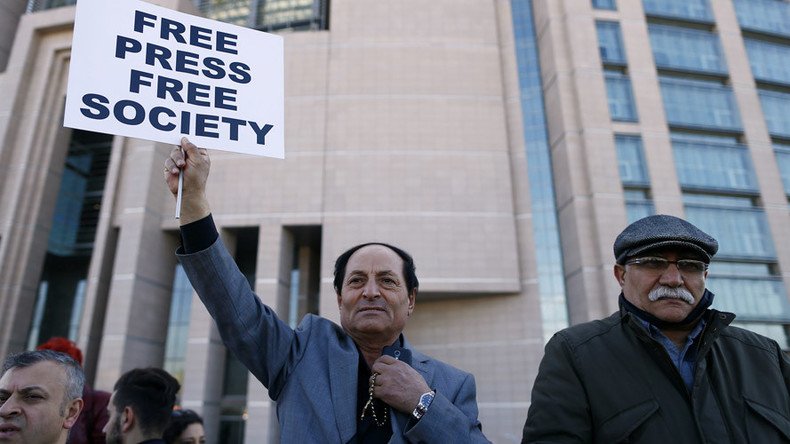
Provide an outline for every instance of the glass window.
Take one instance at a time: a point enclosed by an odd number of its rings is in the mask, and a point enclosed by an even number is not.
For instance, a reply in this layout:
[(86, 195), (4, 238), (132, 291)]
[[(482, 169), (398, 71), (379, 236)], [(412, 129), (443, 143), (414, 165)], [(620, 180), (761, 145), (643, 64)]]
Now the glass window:
[(630, 80), (627, 75), (612, 71), (605, 71), (605, 78), (608, 100), (609, 109), (612, 120), (627, 121), (637, 121), (637, 114), (634, 102)]
[(790, 2), (779, 0), (735, 0), (734, 2), (739, 24), (744, 28), (768, 33), (784, 35), (790, 35)]
[(34, 12), (43, 10), (72, 5), (76, 4), (77, 0), (28, 0), (27, 5), (27, 12)]
[(620, 135), (616, 135), (615, 138), (621, 182), (625, 185), (634, 185), (649, 186), (650, 182), (644, 159), (641, 138), (638, 136)]
[(765, 336), (776, 341), (782, 349), (787, 353), (790, 348), (790, 326), (786, 324), (755, 322), (740, 322), (737, 318), (731, 325), (747, 329), (758, 334)]
[(756, 80), (780, 83), (790, 84), (790, 46), (756, 39), (745, 38), (744, 40), (753, 74)]
[(673, 139), (672, 143), (676, 168), (681, 186), (699, 189), (751, 191), (757, 191), (757, 186), (748, 149), (742, 145), (680, 140)]
[(643, 189), (625, 189), (624, 194), (626, 209), (626, 213), (629, 224), (634, 222), (642, 218), (655, 214), (655, 210), (654, 205), (648, 191)]
[(662, 68), (679, 69), (717, 73), (726, 73), (726, 67), (722, 57), (718, 38), (716, 34), (707, 31), (657, 24), (649, 24), (649, 33), (653, 54), (657, 67)]
[(713, 21), (713, 17), (708, 4), (708, 0), (643, 0), (643, 6), (644, 10), (647, 15), (653, 15), (687, 19), (698, 21)]
[(741, 129), (740, 119), (731, 89), (717, 83), (695, 80), (662, 77), (660, 81), (663, 101), (667, 118), (669, 124), (692, 127), (715, 128), (737, 130)]
[(783, 183), (785, 192), (786, 194), (790, 195), (790, 145), (778, 144), (774, 144), (774, 149), (779, 169)]
[(740, 321), (755, 321), (790, 322), (790, 303), (786, 297), (786, 291), (780, 277), (773, 273), (770, 266), (765, 263), (760, 264), (732, 262), (720, 262), (714, 260), (710, 267), (708, 286), (716, 295), (715, 306), (719, 309), (736, 313)]
[[(779, 321), (790, 322), (790, 304), (787, 300), (784, 286), (779, 278), (763, 279), (733, 278), (725, 277), (717, 277), (711, 274), (708, 280), (708, 285), (716, 295), (716, 305), (719, 309), (736, 313), (739, 319), (757, 321)], [(711, 268), (716, 267), (714, 262)]]
[(771, 134), (785, 137), (790, 137), (790, 94), (773, 91), (760, 90), (759, 94), (764, 115), (768, 129)]
[[(760, 208), (739, 206), (727, 206), (728, 202), (737, 201), (739, 198), (732, 198), (716, 199), (717, 196), (694, 195), (687, 193), (683, 193), (687, 219), (701, 228), (719, 241), (719, 247), (718, 257), (752, 259), (775, 259), (775, 252), (764, 212)], [(747, 198), (740, 198), (741, 203), (750, 200)]]
[(271, 31), (283, 29), (327, 29), (326, 16), (327, 0), (267, 0), (258, 3), (258, 8), (256, 24), (256, 28), (267, 31)]
[(595, 9), (617, 10), (616, 9), (616, 1), (614, 0), (592, 0), (592, 4)]
[(180, 262), (176, 266), (174, 276), (167, 337), (165, 349), (165, 358), (164, 369), (183, 384), (184, 370), (187, 348), (193, 289)]
[(597, 21), (596, 24), (599, 46), (599, 50), (601, 58), (604, 63), (609, 63), (626, 64), (626, 58), (623, 47), (620, 27), (617, 22), (607, 21)]
[(251, 11), (250, 7), (251, 0), (195, 0), (196, 7), (209, 18), (242, 26), (246, 26), (249, 22), (248, 19)]
[(561, 250), (551, 164), (551, 152), (548, 138), (541, 79), (540, 60), (537, 47), (537, 34), (534, 26), (532, 0), (512, 0), (511, 5), (513, 30), (515, 42), (523, 122), (523, 132), (527, 160), (526, 164), (531, 206), (533, 237), (535, 244), (535, 259), (538, 270), (538, 289), (544, 341), (548, 341), (554, 333), (568, 326), (568, 316), (565, 292), (564, 269)]
[(250, 26), (267, 31), (272, 31), (286, 29), (298, 30), (311, 29), (328, 29), (328, 0), (270, 0), (264, 1), (242, 0), (194, 0), (197, 6), (206, 16), (210, 18), (243, 26)]

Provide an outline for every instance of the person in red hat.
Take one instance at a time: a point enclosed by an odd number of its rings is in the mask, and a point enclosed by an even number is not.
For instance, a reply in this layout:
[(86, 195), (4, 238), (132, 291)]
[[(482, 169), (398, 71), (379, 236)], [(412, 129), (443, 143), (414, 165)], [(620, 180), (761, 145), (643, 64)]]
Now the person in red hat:
[[(105, 436), (103, 429), (108, 420), (108, 414), (107, 407), (111, 394), (105, 391), (95, 390), (85, 384), (82, 397), (84, 404), (81, 414), (69, 434), (68, 444), (105, 444)], [(82, 365), (83, 356), (81, 351), (73, 341), (62, 337), (53, 337), (38, 346), (36, 350), (51, 350), (67, 354)]]

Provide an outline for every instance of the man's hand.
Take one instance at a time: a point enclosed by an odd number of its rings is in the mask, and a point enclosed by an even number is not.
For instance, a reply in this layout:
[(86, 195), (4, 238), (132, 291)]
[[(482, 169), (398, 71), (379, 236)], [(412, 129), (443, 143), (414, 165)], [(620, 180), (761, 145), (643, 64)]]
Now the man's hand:
[(419, 401), (421, 395), (431, 390), (422, 376), (409, 365), (388, 355), (383, 355), (374, 362), (371, 371), (378, 374), (375, 380), (374, 397), (380, 399), (393, 408), (410, 416)]
[(175, 196), (178, 191), (178, 180), (179, 172), (183, 171), (182, 203), (180, 224), (184, 225), (206, 217), (211, 213), (205, 193), (205, 189), (210, 167), (210, 160), (207, 150), (196, 146), (183, 137), (180, 146), (173, 149), (165, 162), (164, 177), (170, 191)]

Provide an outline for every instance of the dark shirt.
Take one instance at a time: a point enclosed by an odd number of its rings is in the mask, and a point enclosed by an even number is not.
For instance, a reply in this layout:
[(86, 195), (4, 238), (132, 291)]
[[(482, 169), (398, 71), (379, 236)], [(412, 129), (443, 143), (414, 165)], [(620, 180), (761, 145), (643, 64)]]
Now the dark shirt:
[(358, 377), (356, 419), (357, 417), (357, 432), (352, 442), (359, 444), (368, 443), (387, 443), (390, 439), (392, 435), (392, 427), (389, 416), (389, 407), (382, 401), (375, 397), (373, 402), (378, 421), (385, 421), (382, 426), (378, 426), (374, 421), (370, 407), (365, 412), (364, 416), (361, 420), (362, 411), (369, 398), (369, 381), (372, 374), (360, 350), (359, 354)]

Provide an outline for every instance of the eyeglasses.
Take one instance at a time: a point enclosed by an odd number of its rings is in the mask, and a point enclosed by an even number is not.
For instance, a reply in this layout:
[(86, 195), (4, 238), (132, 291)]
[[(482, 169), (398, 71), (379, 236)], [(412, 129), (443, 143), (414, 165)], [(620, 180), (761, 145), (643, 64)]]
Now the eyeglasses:
[(648, 271), (657, 272), (663, 272), (667, 270), (670, 264), (675, 264), (680, 272), (686, 274), (700, 274), (708, 269), (708, 264), (702, 261), (690, 259), (682, 259), (675, 261), (670, 261), (664, 258), (658, 257), (642, 257), (627, 261), (625, 265), (636, 265)]

